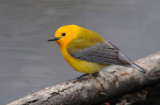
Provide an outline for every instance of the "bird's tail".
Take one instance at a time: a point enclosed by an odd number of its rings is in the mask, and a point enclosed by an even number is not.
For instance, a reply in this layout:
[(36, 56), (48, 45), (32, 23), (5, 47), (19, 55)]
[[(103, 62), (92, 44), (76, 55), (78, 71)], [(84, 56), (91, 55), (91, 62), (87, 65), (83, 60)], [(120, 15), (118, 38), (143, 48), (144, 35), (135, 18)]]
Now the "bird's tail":
[(132, 62), (131, 65), (131, 67), (136, 69), (144, 73), (147, 71), (143, 69), (143, 68)]
[(145, 73), (147, 71), (145, 70), (141, 67), (136, 64), (131, 60), (123, 54), (120, 52), (119, 53), (119, 59), (123, 61), (124, 63), (125, 61), (124, 66), (126, 63), (126, 66), (128, 66), (140, 71), (143, 73)]

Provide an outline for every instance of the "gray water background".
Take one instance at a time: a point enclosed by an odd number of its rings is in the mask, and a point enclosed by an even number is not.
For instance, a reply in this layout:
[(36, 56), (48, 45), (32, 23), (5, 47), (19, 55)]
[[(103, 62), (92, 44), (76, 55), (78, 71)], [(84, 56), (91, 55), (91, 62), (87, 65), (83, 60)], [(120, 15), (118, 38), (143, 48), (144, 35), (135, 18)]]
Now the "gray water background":
[(76, 24), (89, 29), (93, 30), (98, 33), (104, 38), (108, 40), (118, 46), (125, 55), (134, 60), (144, 57), (148, 55), (156, 52), (160, 50), (160, 0), (0, 0), (0, 104), (3, 105), (22, 97), (28, 94), (39, 90), (49, 86), (55, 85), (74, 78), (82, 74), (73, 70), (61, 55), (59, 48), (57, 44), (53, 42), (49, 43), (45, 42), (50, 38), (52, 38), (57, 28), (63, 25), (72, 24)]

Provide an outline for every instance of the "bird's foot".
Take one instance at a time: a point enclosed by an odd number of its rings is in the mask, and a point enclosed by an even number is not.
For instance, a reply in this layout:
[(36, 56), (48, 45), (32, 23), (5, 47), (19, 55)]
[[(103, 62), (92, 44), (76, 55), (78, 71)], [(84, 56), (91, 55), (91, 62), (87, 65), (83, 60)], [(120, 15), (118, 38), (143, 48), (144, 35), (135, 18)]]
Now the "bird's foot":
[(99, 74), (99, 72), (93, 72), (95, 73), (91, 74), (93, 77), (97, 77)]
[(92, 75), (87, 73), (80, 76), (76, 78), (79, 80), (84, 80), (91, 76)]
[(96, 73), (90, 74), (87, 73), (82, 75), (76, 78), (79, 80), (84, 80), (88, 79), (88, 78), (93, 76), (94, 77), (98, 77), (96, 76), (100, 73), (98, 72), (94, 72)]

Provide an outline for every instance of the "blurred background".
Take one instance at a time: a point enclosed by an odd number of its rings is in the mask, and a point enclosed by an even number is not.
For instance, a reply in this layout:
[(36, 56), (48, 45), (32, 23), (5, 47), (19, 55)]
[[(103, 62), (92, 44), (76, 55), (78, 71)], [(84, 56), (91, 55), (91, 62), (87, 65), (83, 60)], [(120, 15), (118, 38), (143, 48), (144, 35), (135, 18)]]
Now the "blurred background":
[(93, 30), (98, 33), (104, 38), (118, 46), (121, 50), (126, 55), (133, 60), (145, 57), (160, 50), (160, 0), (0, 0), (0, 95), (0, 103), (3, 105), (13, 101), (22, 97), (30, 93), (35, 92), (46, 87), (51, 86), (74, 78), (82, 74), (73, 70), (69, 65), (63, 58), (60, 52), (58, 45), (54, 42), (47, 43), (46, 41), (54, 36), (56, 29), (63, 25), (72, 24), (76, 24), (83, 27)]

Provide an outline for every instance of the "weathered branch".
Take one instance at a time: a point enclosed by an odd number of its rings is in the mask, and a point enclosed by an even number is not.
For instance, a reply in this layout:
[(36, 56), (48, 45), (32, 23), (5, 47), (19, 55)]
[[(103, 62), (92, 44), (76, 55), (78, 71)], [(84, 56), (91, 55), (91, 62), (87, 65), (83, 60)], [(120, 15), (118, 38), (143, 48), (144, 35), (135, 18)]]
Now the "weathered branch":
[(96, 76), (89, 77), (88, 79), (80, 80), (75, 79), (56, 85), (57, 86), (48, 87), (38, 92), (29, 95), (16, 101), (9, 104), (7, 105), (60, 105), (80, 105), (84, 104), (89, 105), (87, 104), (92, 104), (106, 100), (106, 99), (126, 93), (134, 89), (140, 88), (144, 86), (148, 86), (154, 84), (160, 83), (160, 52), (157, 53), (142, 59), (141, 59), (135, 62), (142, 67), (148, 71), (144, 74), (135, 70), (134, 69), (120, 66), (115, 66), (105, 69), (107, 70), (102, 71)]

